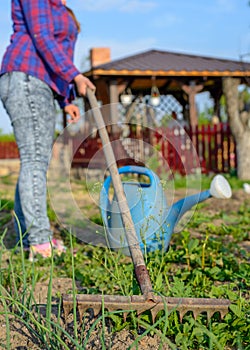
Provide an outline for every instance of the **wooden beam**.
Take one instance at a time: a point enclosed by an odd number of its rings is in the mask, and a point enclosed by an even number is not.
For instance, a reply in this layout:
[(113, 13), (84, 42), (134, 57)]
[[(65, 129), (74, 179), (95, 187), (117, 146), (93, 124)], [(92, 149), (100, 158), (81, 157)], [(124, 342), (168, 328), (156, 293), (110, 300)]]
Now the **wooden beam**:
[(202, 90), (203, 89), (203, 85), (202, 84), (196, 85), (195, 82), (190, 82), (190, 85), (182, 85), (182, 88), (184, 92), (188, 95), (189, 101), (189, 112), (190, 124), (193, 128), (194, 127), (199, 124), (198, 123), (197, 111), (196, 109), (195, 98), (196, 94)]
[(119, 96), (117, 82), (116, 80), (111, 80), (109, 84), (110, 100), (110, 110), (112, 127), (112, 132), (114, 133), (118, 132), (118, 108)]
[(220, 106), (220, 99), (222, 95), (222, 89), (218, 89), (210, 91), (210, 94), (214, 101), (214, 115), (215, 115), (220, 119), (221, 119)]
[(101, 76), (140, 76), (157, 76), (157, 77), (161, 76), (196, 77), (250, 77), (250, 71), (239, 71), (241, 70), (231, 71), (228, 70), (224, 71), (212, 71), (208, 70), (200, 71), (193, 70), (193, 71), (182, 70), (178, 71), (174, 70), (160, 70), (156, 71), (150, 70), (129, 70), (125, 69), (119, 70), (111, 69), (107, 70), (101, 69), (94, 69), (83, 74), (87, 76), (91, 76), (95, 75), (100, 77)]

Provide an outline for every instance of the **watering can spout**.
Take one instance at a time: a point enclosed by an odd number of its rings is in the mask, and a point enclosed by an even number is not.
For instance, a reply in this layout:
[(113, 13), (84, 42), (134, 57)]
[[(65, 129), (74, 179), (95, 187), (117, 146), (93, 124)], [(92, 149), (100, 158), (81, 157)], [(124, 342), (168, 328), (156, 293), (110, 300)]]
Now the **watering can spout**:
[(171, 235), (173, 232), (175, 227), (184, 214), (190, 210), (196, 205), (206, 200), (211, 197), (211, 195), (210, 190), (206, 190), (206, 191), (189, 196), (182, 199), (174, 203), (169, 209), (167, 220), (168, 224), (169, 224), (171, 229), (170, 228)]
[(229, 184), (225, 178), (221, 175), (216, 175), (212, 181), (210, 185), (210, 189), (184, 198), (180, 200), (175, 203), (169, 208), (168, 217), (169, 224), (171, 229), (170, 231), (172, 235), (175, 227), (184, 214), (188, 211), (194, 206), (212, 197), (222, 199), (229, 199), (232, 194), (231, 188)]

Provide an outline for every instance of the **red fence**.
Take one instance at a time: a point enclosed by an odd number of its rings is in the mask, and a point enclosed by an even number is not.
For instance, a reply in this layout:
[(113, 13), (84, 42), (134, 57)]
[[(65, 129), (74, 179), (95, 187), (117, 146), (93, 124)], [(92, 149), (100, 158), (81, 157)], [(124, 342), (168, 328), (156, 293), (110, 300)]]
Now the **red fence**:
[[(105, 156), (103, 151), (102, 144), (101, 140), (97, 132), (97, 136), (94, 138), (90, 136), (86, 138), (81, 143), (81, 138), (74, 137), (71, 141), (73, 158), (71, 164), (72, 168), (79, 168), (79, 167), (92, 169), (90, 168), (105, 168), (106, 166)], [(137, 151), (134, 146), (132, 152), (133, 156), (129, 156), (123, 144), (119, 134), (114, 135), (109, 135), (109, 138), (114, 154), (118, 167), (120, 167), (128, 164), (131, 165), (144, 165), (136, 160), (136, 155)]]
[(194, 131), (190, 130), (190, 136), (196, 146), (197, 154), (199, 155), (201, 164), (207, 171), (227, 173), (232, 171), (236, 169), (237, 167), (236, 144), (231, 132), (229, 124), (225, 123), (219, 123), (221, 124), (213, 125), (201, 126), (200, 128), (196, 128)]
[[(155, 139), (160, 149), (161, 158), (159, 156), (160, 167), (164, 168), (165, 164), (174, 172), (178, 172), (184, 175), (195, 172), (197, 168), (201, 168), (203, 173), (215, 172), (213, 173), (228, 173), (233, 171), (237, 168), (236, 145), (229, 126), (227, 123), (221, 123), (217, 125), (204, 125), (194, 128), (186, 129), (186, 133), (182, 128), (166, 129), (168, 128), (159, 128), (153, 137), (149, 138), (147, 130), (141, 135), (146, 144), (151, 143), (155, 146)], [(87, 167), (92, 164), (93, 168), (105, 163), (103, 152), (99, 152), (99, 159), (96, 155), (102, 147), (98, 134), (96, 138), (89, 138), (79, 147), (79, 142), (73, 142), (72, 149), (74, 155), (72, 167)], [(137, 148), (138, 144), (131, 145), (130, 156), (126, 157), (126, 149), (122, 149), (123, 144), (116, 143), (114, 151), (120, 163), (119, 166), (123, 165), (127, 162), (131, 164), (135, 163)], [(19, 157), (18, 149), (15, 142), (0, 142), (0, 159), (11, 159)], [(128, 137), (136, 138), (135, 134)], [(160, 162), (163, 158), (164, 162)]]
[(12, 159), (19, 158), (19, 153), (17, 145), (15, 141), (8, 141), (3, 142), (0, 142), (0, 159)]
[(200, 167), (203, 173), (207, 173), (211, 172), (218, 173), (228, 173), (233, 171), (237, 168), (236, 145), (229, 126), (227, 123), (222, 123), (215, 125), (204, 125), (186, 129), (186, 134), (182, 128), (166, 129), (160, 129), (156, 136), (157, 137), (157, 141), (161, 146), (162, 155), (173, 172), (179, 172), (182, 174), (192, 173), (196, 169)]

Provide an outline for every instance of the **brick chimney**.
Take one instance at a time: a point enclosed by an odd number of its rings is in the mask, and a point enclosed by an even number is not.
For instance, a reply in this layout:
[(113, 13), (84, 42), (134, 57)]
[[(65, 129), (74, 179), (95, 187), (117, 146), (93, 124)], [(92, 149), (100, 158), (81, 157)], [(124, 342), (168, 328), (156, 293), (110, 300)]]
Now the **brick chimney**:
[(90, 59), (91, 67), (93, 67), (110, 62), (111, 60), (110, 48), (96, 47), (98, 48), (92, 48), (90, 51)]

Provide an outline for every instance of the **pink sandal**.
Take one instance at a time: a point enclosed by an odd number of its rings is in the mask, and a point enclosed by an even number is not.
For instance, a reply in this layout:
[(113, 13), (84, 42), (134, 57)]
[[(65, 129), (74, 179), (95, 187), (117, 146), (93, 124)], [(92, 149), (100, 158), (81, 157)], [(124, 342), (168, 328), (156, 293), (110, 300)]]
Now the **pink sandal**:
[(65, 253), (67, 249), (64, 245), (63, 241), (58, 239), (53, 238), (52, 241), (52, 245), (53, 249), (57, 252), (58, 256), (60, 252), (60, 256), (63, 253)]
[(30, 248), (29, 261), (33, 262), (34, 261), (36, 256), (40, 256), (43, 258), (50, 258), (52, 255), (52, 249), (54, 250), (54, 254), (60, 256), (61, 254), (66, 252), (66, 247), (64, 246), (62, 241), (57, 239), (52, 239), (51, 243), (49, 242), (41, 244), (35, 245), (31, 245)]

